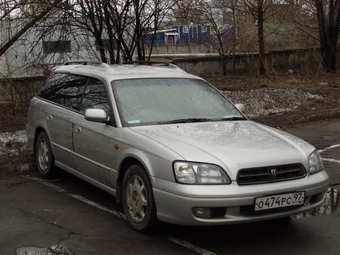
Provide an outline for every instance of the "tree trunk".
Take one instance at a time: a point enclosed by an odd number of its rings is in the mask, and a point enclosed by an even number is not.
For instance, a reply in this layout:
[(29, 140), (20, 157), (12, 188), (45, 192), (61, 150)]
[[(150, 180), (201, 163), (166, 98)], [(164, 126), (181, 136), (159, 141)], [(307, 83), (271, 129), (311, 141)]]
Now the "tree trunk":
[(266, 74), (265, 63), (265, 55), (264, 36), (264, 15), (263, 4), (261, 0), (258, 2), (257, 8), (258, 8), (257, 12), (258, 32), (258, 37), (259, 57), (259, 73), (260, 75), (264, 75)]
[(226, 58), (224, 54), (221, 56), (222, 60), (222, 69), (224, 77), (226, 74), (227, 76), (226, 62)]
[(219, 50), (219, 54), (221, 58), (222, 67), (223, 75), (225, 76), (227, 74), (226, 65), (226, 56), (223, 43), (223, 34), (218, 34), (219, 45), (220, 49)]
[(328, 47), (322, 46), (321, 48), (321, 52), (323, 63), (324, 68), (326, 72), (329, 72), (336, 73), (337, 69), (337, 61), (336, 56), (337, 52), (336, 47), (333, 46), (335, 45), (329, 45)]
[(110, 64), (115, 64), (116, 62), (115, 53), (116, 45), (114, 35), (113, 27), (111, 23), (109, 7), (108, 6), (106, 2), (104, 6), (105, 17), (105, 21), (107, 32), (109, 39), (108, 52), (109, 50), (109, 58)]
[(317, 12), (317, 16), (318, 20), (319, 30), (320, 48), (323, 66), (326, 72), (331, 72), (335, 73), (337, 70), (337, 61), (336, 57), (337, 51), (337, 45), (339, 32), (340, 20), (340, 0), (336, 0), (329, 2), (328, 11), (326, 11), (327, 5), (320, 0), (315, 0), (315, 5)]
[(101, 38), (97, 38), (96, 41), (96, 43), (99, 49), (99, 52), (101, 60), (103, 63), (107, 63), (107, 60), (105, 52), (104, 44), (102, 39)]
[(109, 38), (109, 48), (108, 46), (109, 56), (110, 64), (115, 64), (115, 59), (116, 61), (115, 54), (116, 45), (113, 35), (112, 30), (108, 29), (112, 32), (108, 32)]
[(237, 73), (236, 72), (236, 55), (235, 57), (236, 51), (237, 42), (238, 32), (238, 27), (236, 13), (236, 6), (235, 2), (232, 3), (232, 7), (233, 25), (233, 47), (232, 66), (233, 74)]

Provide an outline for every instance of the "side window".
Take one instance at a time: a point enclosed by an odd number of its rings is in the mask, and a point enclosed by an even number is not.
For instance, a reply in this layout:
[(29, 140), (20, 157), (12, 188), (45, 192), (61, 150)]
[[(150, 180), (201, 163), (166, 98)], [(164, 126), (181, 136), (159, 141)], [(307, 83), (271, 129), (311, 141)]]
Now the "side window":
[(81, 76), (68, 74), (56, 73), (48, 79), (44, 87), (40, 90), (39, 96), (46, 99), (69, 108), (79, 111), (79, 106), (81, 102), (82, 96), (85, 86), (87, 78)]
[(83, 92), (85, 88), (86, 80), (88, 80), (84, 77), (75, 75), (70, 75), (66, 81), (65, 80), (61, 90), (60, 88), (56, 93), (60, 99), (61, 97), (63, 101), (62, 104), (63, 105), (69, 108), (79, 111), (79, 107), (81, 103)]
[(53, 100), (55, 93), (62, 81), (66, 76), (66, 74), (60, 73), (52, 73), (48, 78), (45, 83), (40, 90), (38, 94), (38, 96), (39, 96), (45, 99), (53, 101)]
[(84, 91), (82, 101), (80, 107), (80, 112), (84, 113), (86, 109), (93, 108), (97, 108), (102, 109), (106, 111), (108, 115), (111, 115), (111, 109), (109, 100), (105, 84), (101, 81), (93, 78), (89, 78), (86, 86)]

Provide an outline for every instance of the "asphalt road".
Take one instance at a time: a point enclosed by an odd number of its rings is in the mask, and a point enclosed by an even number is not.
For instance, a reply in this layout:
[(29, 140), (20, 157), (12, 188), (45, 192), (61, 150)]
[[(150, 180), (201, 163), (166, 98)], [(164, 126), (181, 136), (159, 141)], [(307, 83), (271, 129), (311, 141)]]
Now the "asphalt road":
[(340, 184), (340, 119), (333, 120), (316, 122), (312, 122), (305, 124), (298, 125), (294, 127), (285, 129), (286, 131), (304, 139), (312, 144), (321, 151), (322, 158), (324, 159), (324, 163), (327, 171), (330, 177), (331, 184)]
[[(137, 233), (129, 229), (119, 213), (113, 197), (98, 189), (66, 173), (62, 173), (58, 178), (47, 182), (28, 176), (9, 177), (4, 179), (0, 179), (0, 255), (15, 254), (23, 255), (40, 254), (48, 254), (46, 248), (50, 247), (55, 248), (58, 244), (60, 249), (64, 249), (64, 253), (53, 252), (49, 254), (141, 254), (249, 254), (340, 254), (340, 213), (336, 211), (332, 215), (306, 218), (289, 222), (277, 222), (273, 221), (258, 223), (217, 227), (184, 227), (161, 223), (155, 234), (148, 236)], [(322, 153), (333, 184), (340, 183), (340, 155), (340, 147), (329, 147), (340, 144), (340, 119), (326, 122), (317, 122), (298, 126), (287, 130), (311, 142), (320, 150), (327, 149)]]

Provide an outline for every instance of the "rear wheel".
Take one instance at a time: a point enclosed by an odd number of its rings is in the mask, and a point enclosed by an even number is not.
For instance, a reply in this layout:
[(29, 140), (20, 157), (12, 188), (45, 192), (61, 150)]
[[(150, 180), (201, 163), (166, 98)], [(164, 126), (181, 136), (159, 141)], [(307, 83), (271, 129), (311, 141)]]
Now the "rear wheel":
[(54, 164), (54, 159), (49, 139), (46, 133), (44, 132), (40, 132), (36, 140), (34, 153), (35, 151), (35, 162), (37, 170), (40, 175), (45, 178), (49, 178), (53, 177), (55, 173)]
[(153, 196), (151, 183), (145, 171), (141, 166), (137, 165), (133, 165), (128, 168), (126, 173), (123, 179), (122, 192), (122, 204), (123, 210), (126, 216), (128, 224), (135, 230), (141, 232), (146, 233), (150, 233), (153, 229), (157, 220), (156, 217), (156, 210), (154, 201)]

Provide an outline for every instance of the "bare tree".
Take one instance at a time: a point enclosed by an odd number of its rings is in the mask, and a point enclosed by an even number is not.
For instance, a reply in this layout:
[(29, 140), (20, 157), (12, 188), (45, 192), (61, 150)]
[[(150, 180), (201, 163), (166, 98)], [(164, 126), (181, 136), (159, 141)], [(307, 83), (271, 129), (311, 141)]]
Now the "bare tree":
[(340, 21), (340, 0), (313, 0), (315, 5), (317, 16), (319, 28), (320, 49), (324, 67), (327, 72), (337, 72), (337, 61), (336, 57), (337, 49), (337, 44), (339, 35)]
[[(74, 25), (88, 32), (94, 37), (97, 45), (102, 62), (119, 63), (132, 61), (135, 55), (139, 61), (145, 59), (144, 37), (146, 32), (150, 30), (150, 27), (158, 27), (163, 13), (168, 1), (160, 0), (75, 0), (73, 3), (73, 8), (72, 12)], [(107, 51), (109, 56), (107, 58)]]
[(300, 12), (296, 14), (294, 22), (298, 30), (305, 34), (310, 39), (319, 44), (322, 60), (322, 64), (326, 72), (337, 72), (337, 62), (336, 55), (340, 25), (340, 0), (296, 0), (300, 6)]
[(150, 24), (149, 30), (147, 27), (146, 31), (151, 30), (153, 33), (149, 50), (148, 59), (150, 61), (157, 32), (157, 31), (166, 18), (168, 18), (172, 9), (172, 4), (173, 6), (174, 1), (170, 0), (169, 1), (159, 0), (152, 0), (151, 5), (151, 12), (153, 12), (153, 20)]
[(265, 75), (266, 73), (265, 62), (265, 50), (264, 29), (264, 23), (266, 16), (266, 14), (270, 7), (273, 2), (272, 0), (243, 0), (247, 10), (254, 18), (256, 22), (257, 26), (258, 47), (259, 55), (259, 71), (260, 75)]
[(202, 17), (205, 13), (202, 13), (202, 3), (203, 5), (207, 2), (211, 2), (213, 1), (199, 0), (175, 0), (173, 4), (172, 8), (174, 19), (175, 19), (177, 24), (186, 25), (193, 23), (198, 24), (202, 23)]
[(227, 10), (230, 10), (232, 17), (232, 27), (233, 31), (232, 36), (233, 36), (232, 41), (232, 61), (233, 73), (236, 73), (236, 55), (238, 40), (238, 26), (237, 13), (239, 8), (240, 0), (229, 0), (227, 3), (227, 7), (226, 5)]
[(96, 47), (98, 48), (99, 54), (102, 62), (106, 63), (107, 61), (103, 36), (105, 28), (105, 14), (104, 7), (106, 7), (106, 0), (77, 0), (73, 2), (73, 8), (70, 13), (73, 19), (72, 20), (75, 26), (77, 26), (82, 29), (88, 31), (92, 35), (95, 40)]
[[(51, 9), (59, 5), (64, 1), (60, 0), (51, 1), (43, 0), (38, 1), (20, 0), (0, 0), (0, 22), (6, 21), (10, 21), (12, 19), (21, 19), (22, 23), (19, 29), (18, 29), (5, 41), (0, 43), (0, 57), (17, 41), (29, 30), (34, 26), (51, 11)], [(26, 13), (27, 7), (30, 7), (34, 5), (39, 5), (39, 10)]]
[(227, 34), (226, 28), (223, 23), (223, 15), (227, 8), (226, 1), (224, 0), (215, 0), (213, 1), (207, 0), (201, 1), (200, 6), (200, 11), (211, 28), (210, 37), (209, 35), (208, 41), (209, 45), (212, 45), (218, 53), (221, 59), (223, 74), (226, 75), (226, 55), (229, 50), (229, 46), (226, 34)]

